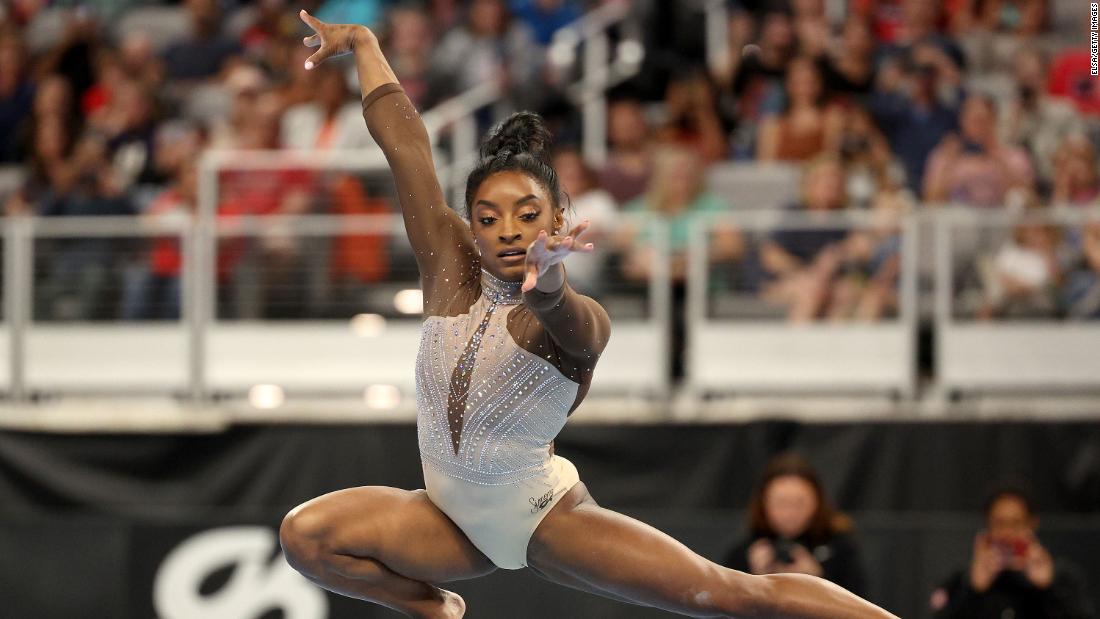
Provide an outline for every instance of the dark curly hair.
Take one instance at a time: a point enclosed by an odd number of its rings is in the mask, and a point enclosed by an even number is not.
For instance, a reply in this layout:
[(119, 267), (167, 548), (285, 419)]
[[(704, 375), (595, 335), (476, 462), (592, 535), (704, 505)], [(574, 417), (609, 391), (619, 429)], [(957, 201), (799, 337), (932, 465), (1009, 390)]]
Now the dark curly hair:
[(535, 179), (547, 192), (555, 209), (561, 208), (562, 196), (558, 177), (550, 162), (550, 151), (552, 136), (539, 115), (527, 111), (514, 113), (494, 127), (485, 138), (481, 146), (479, 161), (468, 177), (465, 196), (466, 218), (470, 218), (474, 198), (481, 184), (493, 174), (508, 171), (520, 171)]

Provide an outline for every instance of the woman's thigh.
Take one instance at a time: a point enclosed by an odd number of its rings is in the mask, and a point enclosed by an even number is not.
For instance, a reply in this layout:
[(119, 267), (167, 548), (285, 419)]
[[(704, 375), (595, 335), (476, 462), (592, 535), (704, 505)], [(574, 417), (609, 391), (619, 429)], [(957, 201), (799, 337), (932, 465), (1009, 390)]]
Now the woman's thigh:
[(528, 564), (545, 577), (556, 582), (621, 600), (695, 616), (723, 616), (742, 610), (749, 610), (757, 596), (752, 577), (719, 566), (698, 555), (668, 535), (644, 523), (601, 507), (590, 497), (583, 483), (578, 483), (555, 507), (539, 525), (528, 548)]
[(495, 571), (495, 567), (450, 519), (433, 504), (423, 490), (409, 491), (386, 487), (371, 486), (340, 490), (315, 498), (296, 507), (286, 516), (281, 531), (284, 547), (290, 552), (300, 549), (351, 557), (369, 558), (379, 561), (392, 571), (411, 579), (435, 584), (477, 577)]

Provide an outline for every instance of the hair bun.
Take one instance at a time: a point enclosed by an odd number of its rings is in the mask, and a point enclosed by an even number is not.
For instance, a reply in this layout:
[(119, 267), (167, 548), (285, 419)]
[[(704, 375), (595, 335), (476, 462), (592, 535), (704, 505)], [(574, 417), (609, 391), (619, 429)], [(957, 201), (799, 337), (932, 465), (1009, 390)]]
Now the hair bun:
[(551, 143), (551, 135), (540, 116), (534, 113), (525, 111), (514, 113), (493, 128), (483, 142), (480, 153), (483, 158), (495, 158), (499, 156), (515, 156), (526, 153), (538, 160), (546, 161)]

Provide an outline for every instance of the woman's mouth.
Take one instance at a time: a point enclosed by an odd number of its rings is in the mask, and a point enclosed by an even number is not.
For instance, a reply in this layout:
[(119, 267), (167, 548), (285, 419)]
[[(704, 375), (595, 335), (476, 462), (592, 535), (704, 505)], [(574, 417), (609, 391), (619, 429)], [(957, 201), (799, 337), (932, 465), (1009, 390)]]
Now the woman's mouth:
[(511, 264), (521, 262), (525, 260), (526, 250), (519, 248), (511, 249), (504, 250), (498, 253), (498, 257), (501, 262)]

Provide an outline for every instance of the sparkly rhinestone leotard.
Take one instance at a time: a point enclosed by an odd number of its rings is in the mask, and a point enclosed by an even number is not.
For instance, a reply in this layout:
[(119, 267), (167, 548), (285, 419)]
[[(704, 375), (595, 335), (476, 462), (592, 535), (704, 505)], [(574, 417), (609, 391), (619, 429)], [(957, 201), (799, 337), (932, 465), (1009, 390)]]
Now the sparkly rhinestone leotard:
[(525, 567), (528, 541), (542, 519), (579, 479), (574, 465), (552, 453), (552, 442), (589, 389), (592, 371), (610, 333), (607, 315), (595, 301), (572, 290), (568, 283), (556, 292), (520, 292), (520, 282), (505, 282), (482, 270), (468, 225), (445, 203), (436, 177), (424, 125), (399, 85), (389, 83), (377, 88), (363, 100), (364, 116), (371, 133), (382, 148), (393, 171), (406, 228), (420, 271), (425, 303), (425, 315), (416, 365), (419, 446), (428, 496), (496, 566), (511, 569)]

